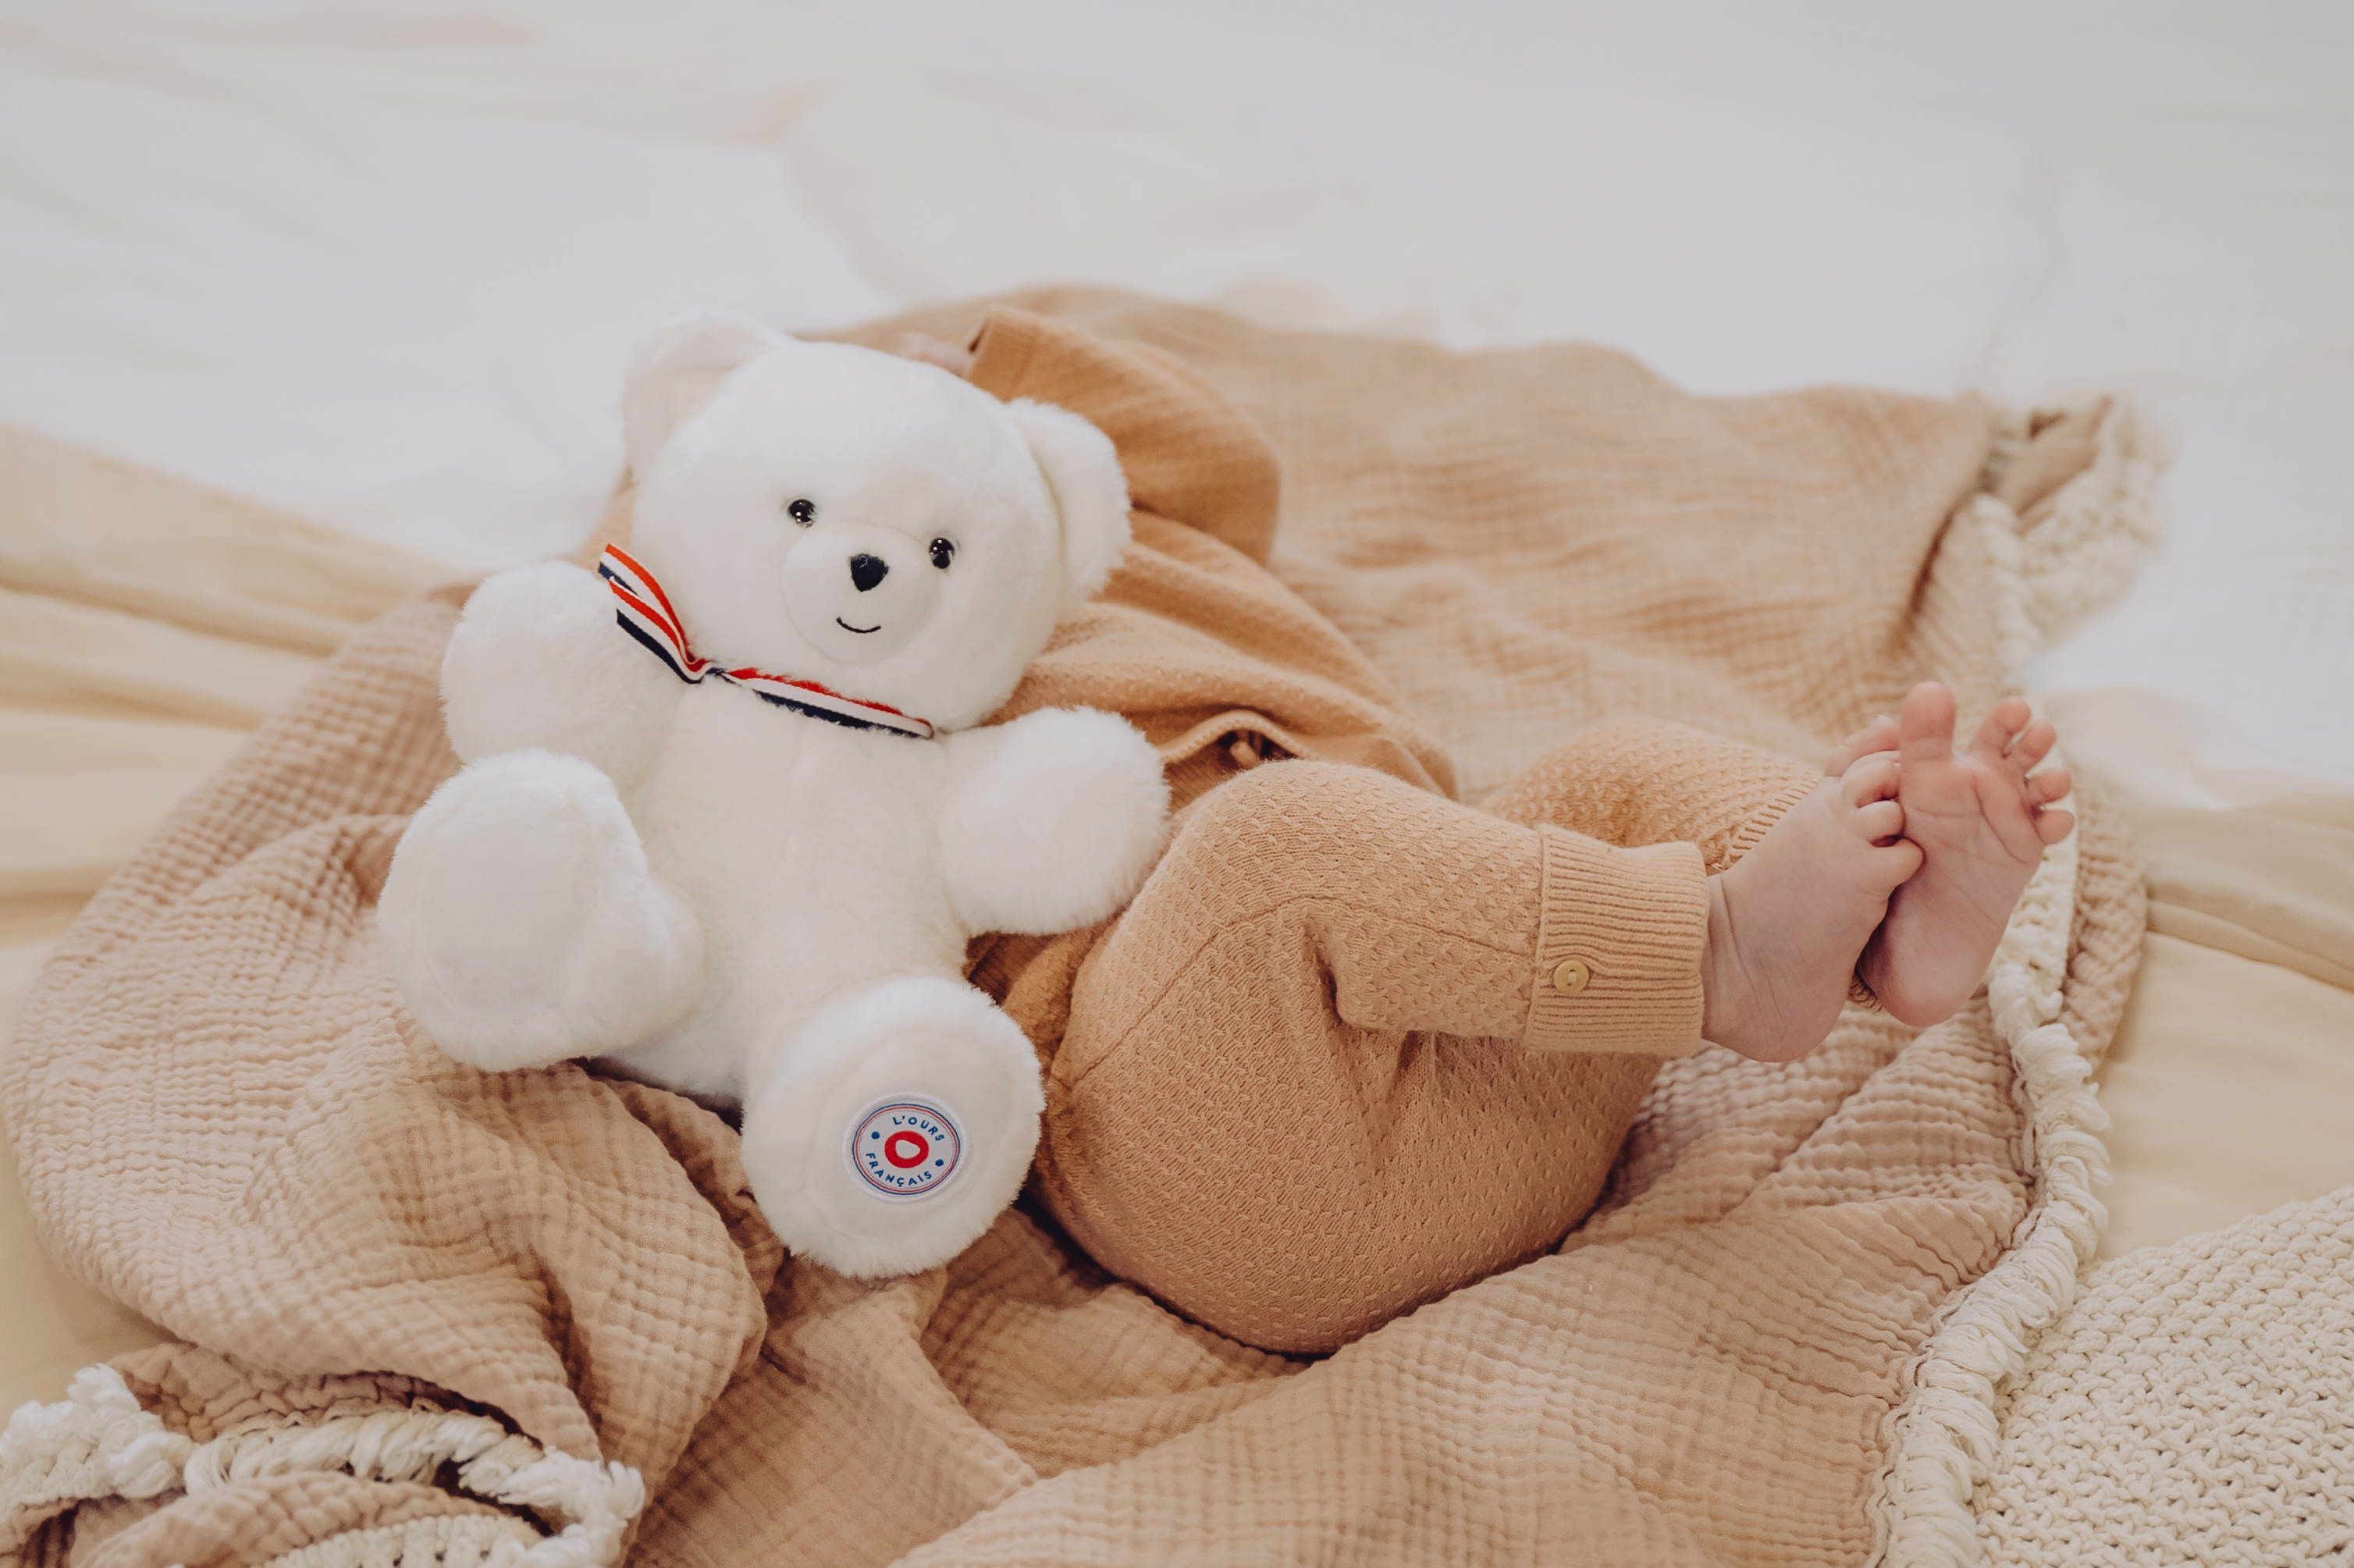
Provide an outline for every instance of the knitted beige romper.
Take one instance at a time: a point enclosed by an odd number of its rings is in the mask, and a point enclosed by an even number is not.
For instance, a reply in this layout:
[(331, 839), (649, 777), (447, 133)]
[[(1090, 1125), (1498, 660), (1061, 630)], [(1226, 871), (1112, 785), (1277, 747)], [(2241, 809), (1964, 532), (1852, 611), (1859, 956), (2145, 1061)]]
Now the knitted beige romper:
[(1222, 1333), (1273, 1351), (1329, 1351), (1426, 1300), (1552, 1247), (1591, 1208), (1658, 1062), (1698, 1048), (1706, 876), (1734, 860), (1816, 782), (1817, 769), (1670, 725), (1618, 723), (1577, 734), (1478, 810), (1452, 800), (1448, 763), (1398, 710), (1385, 683), (1344, 636), (1267, 569), (1278, 514), (1278, 464), (1256, 429), (1192, 370), (1157, 350), (1001, 307), (981, 331), (971, 380), (997, 396), (1054, 402), (1091, 418), (1115, 440), (1131, 484), (1135, 544), (1102, 597), (1063, 626), (1000, 717), (1057, 704), (1121, 712), (1161, 748), (1178, 811), (1172, 845), (1131, 906), (1102, 927), (1050, 939), (986, 937), (973, 945), (971, 975), (1026, 1028), (1046, 1067), (1047, 1117), (1032, 1190), (1103, 1266)]

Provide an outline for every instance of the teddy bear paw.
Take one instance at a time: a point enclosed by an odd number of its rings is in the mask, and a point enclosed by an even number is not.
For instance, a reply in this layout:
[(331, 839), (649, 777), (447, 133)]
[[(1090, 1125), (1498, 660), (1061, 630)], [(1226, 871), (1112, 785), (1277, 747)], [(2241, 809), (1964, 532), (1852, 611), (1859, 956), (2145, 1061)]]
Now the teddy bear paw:
[(544, 751), (520, 751), (486, 758), (447, 780), (415, 817), (397, 850), (377, 908), (387, 961), (408, 1010), (450, 1056), (488, 1071), (513, 1070), (619, 1049), (640, 1040), (681, 1007), (700, 971), (700, 931), (678, 900), (651, 878), (642, 844), (609, 778), (585, 761)]
[(774, 1231), (796, 1253), (854, 1277), (880, 1277), (917, 1272), (948, 1261), (981, 1234), (1019, 1192), (1036, 1147), (1044, 1099), (1034, 1052), (1018, 1026), (977, 990), (943, 977), (886, 980), (828, 1005), (801, 1025), (755, 1082), (745, 1110), (743, 1155), (754, 1193)]

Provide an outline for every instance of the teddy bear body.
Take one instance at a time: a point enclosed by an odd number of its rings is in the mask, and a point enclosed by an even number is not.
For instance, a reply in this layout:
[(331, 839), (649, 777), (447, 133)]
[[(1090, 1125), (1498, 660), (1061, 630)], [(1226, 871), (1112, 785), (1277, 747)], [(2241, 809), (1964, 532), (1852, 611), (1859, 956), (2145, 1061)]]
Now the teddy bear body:
[(741, 1097), (747, 1066), (739, 1043), (769, 1021), (803, 1020), (828, 997), (885, 976), (929, 974), (960, 980), (969, 933), (958, 921), (938, 833), (909, 833), (907, 823), (938, 823), (947, 813), (950, 737), (928, 745), (813, 721), (780, 724), (758, 698), (725, 688), (682, 692), (668, 739), (642, 779), (621, 797), (634, 821), (665, 824), (645, 840), (655, 877), (685, 895), (702, 919), (708, 971), (728, 981), (708, 989), (677, 1022), (642, 1044), (616, 1053), (627, 1063), (683, 1087)]
[(639, 491), (631, 546), (609, 551), (599, 572), (551, 562), (493, 577), (470, 600), (443, 662), (444, 715), (463, 769), (437, 791), (403, 837), (379, 906), (388, 959), (409, 1010), (450, 1055), (494, 1071), (604, 1055), (660, 1084), (742, 1101), (747, 1169), (764, 1212), (787, 1244), (851, 1274), (928, 1267), (968, 1244), (1019, 1191), (1043, 1107), (1034, 1052), (1013, 1022), (960, 978), (969, 938), (987, 929), (1048, 933), (1100, 920), (1132, 895), (1165, 834), (1166, 794), (1156, 753), (1124, 720), (1087, 710), (1044, 709), (987, 726), (1063, 610), (1104, 580), (1126, 539), (1125, 489), (1102, 436), (1062, 410), (1003, 406), (933, 368), (707, 321), (673, 331), (633, 369), (630, 411)]

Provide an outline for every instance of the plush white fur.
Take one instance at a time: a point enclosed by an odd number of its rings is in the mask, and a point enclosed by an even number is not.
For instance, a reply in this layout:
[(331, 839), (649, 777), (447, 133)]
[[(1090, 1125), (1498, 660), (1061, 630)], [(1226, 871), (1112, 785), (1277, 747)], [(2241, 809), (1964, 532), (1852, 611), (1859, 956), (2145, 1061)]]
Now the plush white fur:
[[(947, 799), (941, 820), (944, 869), (960, 923), (973, 930), (1046, 935), (1094, 923), (1119, 910), (1135, 892), (1134, 866), (1150, 864), (1163, 839), (1167, 789), (1156, 753), (1136, 745), (1137, 732), (1121, 718), (1092, 710), (1044, 709), (1004, 724), (961, 732), (949, 737)], [(1049, 865), (1062, 874), (1047, 882), (1034, 873)]]
[[(713, 314), (666, 327), (633, 362), (623, 408), (638, 488), (631, 552), (663, 583), (699, 655), (808, 681), (931, 720), (936, 740), (846, 727), (786, 711), (723, 682), (687, 685), (616, 625), (614, 599), (596, 575), (557, 562), (493, 577), (469, 601), (442, 668), (449, 735), (466, 768), (435, 792), (400, 842), (378, 910), (392, 971), (410, 1011), (452, 1057), (494, 1071), (608, 1054), (661, 1083), (743, 1100), (746, 1166), (768, 1219), (794, 1250), (856, 1276), (896, 1274), (942, 1263), (976, 1237), (1020, 1190), (1044, 1107), (1034, 1054), (1018, 1028), (960, 978), (968, 938), (983, 930), (1053, 933), (1105, 918), (1131, 896), (1163, 843), (1168, 800), (1156, 753), (1124, 720), (1097, 712), (1048, 709), (1000, 726), (972, 728), (1004, 702), (1063, 611), (1103, 586), (1128, 542), (1126, 486), (1108, 440), (1065, 409), (997, 400), (938, 369), (848, 346), (796, 342), (741, 319)], [(920, 1196), (878, 1193), (852, 1166), (848, 1138), (862, 1117), (904, 1098), (944, 1111), (962, 1143), (948, 1176)]]

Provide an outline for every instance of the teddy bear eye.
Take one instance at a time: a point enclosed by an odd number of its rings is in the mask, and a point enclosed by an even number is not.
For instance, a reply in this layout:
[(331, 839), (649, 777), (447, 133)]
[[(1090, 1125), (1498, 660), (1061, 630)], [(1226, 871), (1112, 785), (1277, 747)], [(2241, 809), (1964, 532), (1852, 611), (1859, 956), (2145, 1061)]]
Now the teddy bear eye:
[(944, 537), (937, 537), (929, 544), (930, 560), (937, 569), (946, 570), (950, 565), (956, 552), (956, 544)]
[(799, 525), (807, 526), (813, 523), (816, 509), (812, 502), (805, 498), (797, 498), (789, 503), (785, 511)]

